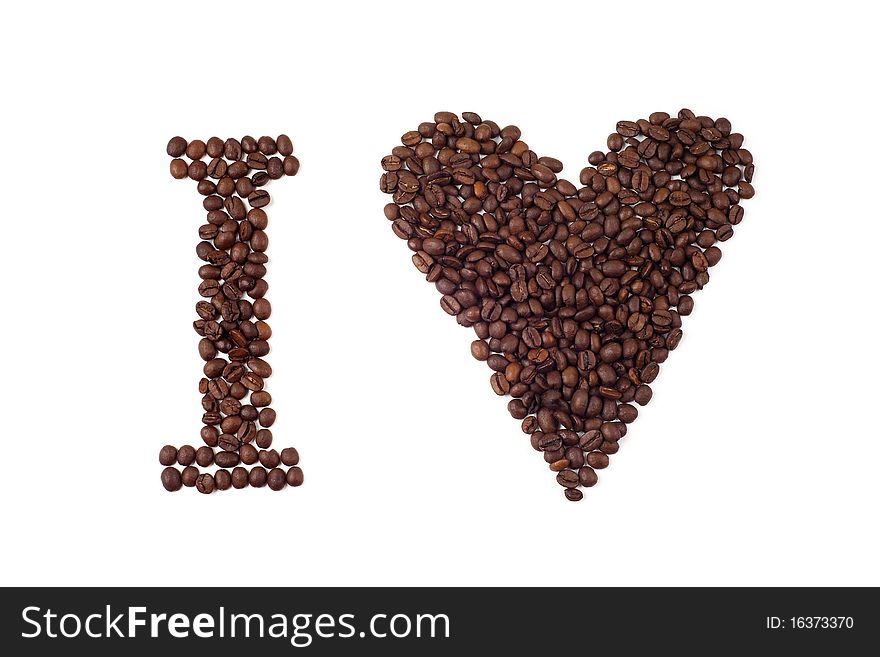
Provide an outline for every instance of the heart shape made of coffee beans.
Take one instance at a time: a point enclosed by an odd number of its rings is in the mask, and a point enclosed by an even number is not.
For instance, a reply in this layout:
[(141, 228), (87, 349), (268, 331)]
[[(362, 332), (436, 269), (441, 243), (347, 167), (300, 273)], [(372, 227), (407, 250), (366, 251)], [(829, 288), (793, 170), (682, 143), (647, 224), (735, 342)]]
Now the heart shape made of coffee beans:
[(489, 364), (493, 392), (513, 397), (507, 408), (553, 471), (568, 500), (583, 499), (582, 487), (592, 487), (638, 414), (636, 405), (648, 404), (659, 368), (682, 338), (681, 318), (693, 311), (692, 293), (708, 284), (710, 268), (722, 258), (717, 243), (727, 241), (744, 216), (740, 201), (754, 196), (752, 156), (726, 118), (712, 119), (683, 108), (675, 117), (660, 111), (637, 121), (620, 121), (607, 139), (607, 150), (590, 153), (578, 186), (560, 177), (562, 162), (532, 152), (516, 126), (501, 127), (473, 113), (440, 112), (400, 138), (403, 143), (382, 159), (381, 191), (394, 196), (384, 210), (395, 234), (413, 251), (412, 262), (440, 292), (442, 309), (478, 334), (471, 355)]

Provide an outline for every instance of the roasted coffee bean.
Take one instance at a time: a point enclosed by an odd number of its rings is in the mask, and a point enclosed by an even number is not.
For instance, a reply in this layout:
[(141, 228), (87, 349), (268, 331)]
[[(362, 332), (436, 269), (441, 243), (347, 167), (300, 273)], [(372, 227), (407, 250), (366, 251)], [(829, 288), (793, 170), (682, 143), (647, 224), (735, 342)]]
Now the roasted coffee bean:
[(278, 153), (283, 156), (290, 156), (293, 152), (293, 144), (291, 139), (287, 135), (283, 134), (276, 137), (276, 145)]
[(175, 159), (170, 162), (170, 174), (176, 179), (183, 179), (187, 177), (189, 169), (185, 161), (181, 159)]
[(218, 447), (225, 451), (237, 451), (241, 446), (241, 442), (236, 435), (228, 434), (220, 434), (218, 441)]
[(246, 488), (249, 484), (249, 475), (246, 468), (240, 466), (234, 468), (231, 474), (232, 486), (236, 489)]
[(201, 446), (196, 452), (195, 462), (201, 467), (207, 467), (213, 464), (214, 460), (214, 454), (212, 448), (205, 446)]
[(293, 176), (297, 174), (300, 166), (298, 159), (294, 156), (291, 155), (284, 158), (282, 162), (285, 175)]
[(206, 143), (197, 139), (188, 144), (185, 152), (188, 158), (192, 160), (198, 160), (205, 156), (206, 152)]
[(263, 378), (267, 378), (271, 376), (272, 372), (271, 366), (265, 361), (259, 358), (252, 358), (247, 361), (248, 368), (255, 374)]
[(500, 396), (506, 395), (510, 389), (510, 384), (501, 372), (494, 374), (490, 378), (491, 387), (496, 394)]
[(248, 353), (252, 356), (262, 357), (268, 354), (270, 349), (267, 340), (258, 339), (250, 342), (248, 349)]
[(181, 481), (183, 486), (190, 487), (195, 486), (199, 473), (198, 469), (191, 465), (184, 468), (181, 473)]
[(251, 487), (260, 488), (266, 485), (267, 481), (267, 472), (264, 467), (258, 466), (254, 466), (250, 471), (248, 477), (248, 481)]
[[(675, 116), (657, 111), (647, 119), (620, 121), (607, 140), (608, 152), (594, 151), (580, 175), (580, 188), (558, 177), (563, 163), (528, 150), (516, 126), (502, 128), (469, 112), (460, 119), (450, 112), (438, 112), (433, 119), (402, 135), (402, 143), (382, 160), (382, 191), (394, 196), (383, 212), (397, 236), (407, 241), (415, 267), (440, 291), (440, 307), (464, 326), (472, 326), (478, 339), (471, 343), (471, 354), (491, 369), (490, 385), (496, 394), (513, 396), (507, 407), (563, 481), (591, 487), (596, 481), (594, 468), (603, 468), (638, 414), (636, 406), (649, 403), (660, 365), (682, 340), (681, 319), (694, 309), (691, 294), (708, 283), (708, 270), (722, 258), (718, 244), (728, 239), (744, 215), (739, 200), (751, 197), (751, 156), (725, 118), (714, 121), (685, 109)], [(565, 489), (569, 499), (580, 499), (581, 493), (574, 487)]]
[(196, 451), (191, 445), (184, 445), (177, 450), (177, 463), (182, 466), (189, 466), (195, 461)]
[(577, 488), (579, 481), (577, 473), (569, 469), (565, 469), (558, 472), (556, 478), (558, 483), (562, 486), (568, 488)]
[(471, 355), (478, 360), (486, 360), (489, 356), (489, 346), (485, 340), (474, 340), (471, 344)]
[(220, 451), (215, 455), (214, 460), (217, 466), (223, 468), (229, 468), (238, 465), (240, 459), (239, 455), (234, 452), (224, 451)]
[(268, 406), (272, 403), (272, 399), (270, 394), (266, 390), (262, 390), (257, 392), (253, 392), (251, 396), (251, 404), (256, 407), (263, 407)]
[(272, 155), (276, 153), (277, 149), (276, 141), (272, 137), (266, 136), (261, 136), (258, 141), (258, 147), (260, 152), (266, 155)]
[(586, 460), (590, 467), (594, 469), (602, 469), (608, 466), (609, 462), (608, 456), (604, 453), (600, 451), (596, 451), (588, 453)]
[(228, 490), (232, 485), (232, 478), (229, 471), (221, 469), (214, 473), (214, 482), (217, 490)]
[(259, 462), (265, 467), (270, 469), (278, 466), (280, 459), (278, 452), (272, 448), (271, 450), (261, 450), (259, 453)]
[(165, 445), (160, 449), (159, 460), (160, 464), (164, 466), (172, 466), (177, 460), (178, 449), (171, 445)]
[(204, 473), (199, 475), (196, 481), (196, 488), (200, 493), (209, 494), (213, 492), (215, 487), (214, 479), (212, 475), (207, 473)]
[(302, 484), (304, 480), (303, 472), (298, 466), (294, 466), (289, 469), (286, 476), (287, 482), (291, 487), (296, 487)]
[(634, 399), (638, 404), (643, 406), (650, 402), (653, 393), (651, 387), (643, 384), (638, 386), (634, 395)]
[(255, 442), (258, 447), (262, 449), (266, 449), (270, 447), (273, 440), (273, 436), (272, 432), (268, 429), (262, 429), (256, 432)]
[(186, 140), (181, 137), (177, 136), (169, 140), (166, 150), (168, 155), (174, 158), (178, 158), (186, 152), (188, 144)]
[(239, 451), (239, 455), (241, 462), (247, 465), (251, 465), (257, 462), (258, 458), (258, 451), (252, 444), (243, 444)]
[(271, 427), (275, 423), (276, 417), (276, 412), (271, 408), (266, 407), (261, 409), (259, 413), (258, 420), (261, 426), (267, 428)]
[[(196, 304), (198, 319), (192, 325), (200, 337), (198, 352), (205, 363), (199, 389), (203, 411), (201, 437), (205, 445), (197, 450), (187, 445), (178, 450), (168, 444), (160, 452), (160, 464), (207, 467), (235, 468), (234, 473), (212, 479), (214, 488), (241, 487), (241, 474), (235, 475), (239, 461), (250, 465), (262, 459), (270, 469), (282, 462), (277, 452), (270, 449), (275, 418), (265, 380), (272, 375), (272, 368), (264, 358), (270, 351), (268, 340), (273, 332), (266, 321), (272, 312), (266, 280), (269, 240), (267, 233), (268, 218), (264, 208), (270, 201), (268, 192), (263, 188), (270, 180), (297, 173), (299, 167), (290, 138), (285, 135), (223, 140), (213, 136), (205, 142), (174, 137), (167, 144), (171, 173), (176, 179), (190, 178), (197, 181), (197, 191), (204, 196), (203, 206), (208, 213), (206, 222), (198, 230), (197, 256), (206, 263), (199, 268), (199, 293), (204, 299)], [(299, 462), (296, 450), (288, 447), (285, 466)], [(445, 181), (436, 178), (432, 188), (441, 200)], [(273, 474), (276, 484), (284, 485), (284, 472)], [(191, 471), (185, 470), (187, 481), (195, 485)], [(188, 165), (182, 155), (192, 160)]]
[(299, 461), (299, 456), (296, 448), (289, 447), (285, 448), (281, 451), (280, 458), (281, 462), (286, 466), (292, 466), (297, 465)]
[(236, 433), (236, 437), (241, 444), (246, 444), (252, 442), (256, 434), (256, 426), (253, 422), (247, 421), (243, 421)]
[(277, 467), (270, 470), (267, 476), (267, 482), (270, 489), (274, 491), (278, 491), (282, 489), (287, 485), (286, 474), (282, 469)]
[(163, 469), (161, 476), (161, 481), (163, 486), (167, 491), (172, 492), (179, 490), (182, 485), (181, 473), (175, 467), (167, 467)]
[(252, 392), (262, 390), (263, 386), (263, 381), (261, 377), (251, 371), (242, 376), (241, 380), (241, 384), (246, 388)]
[(593, 469), (589, 466), (585, 466), (578, 469), (578, 476), (580, 484), (585, 487), (590, 487), (596, 484), (598, 480), (598, 477)]
[(210, 447), (215, 447), (218, 443), (220, 433), (215, 426), (204, 426), (200, 431), (200, 436), (205, 444)]
[(564, 493), (566, 498), (570, 501), (579, 501), (583, 499), (583, 492), (576, 488), (565, 488)]

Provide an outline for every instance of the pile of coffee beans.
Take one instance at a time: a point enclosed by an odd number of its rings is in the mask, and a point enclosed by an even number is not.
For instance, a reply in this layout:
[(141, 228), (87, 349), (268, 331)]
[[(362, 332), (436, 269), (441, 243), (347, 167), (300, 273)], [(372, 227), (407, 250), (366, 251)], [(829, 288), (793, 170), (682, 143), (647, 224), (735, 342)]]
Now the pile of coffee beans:
[(440, 307), (478, 335), (470, 351), (491, 368), (490, 385), (496, 394), (512, 396), (507, 408), (545, 459), (568, 500), (583, 499), (582, 487), (592, 487), (638, 414), (637, 406), (648, 404), (661, 365), (682, 340), (681, 318), (693, 312), (693, 293), (709, 282), (708, 270), (722, 258), (718, 243), (728, 240), (744, 216), (740, 202), (754, 195), (752, 156), (726, 118), (712, 119), (683, 108), (675, 117), (657, 111), (645, 119), (620, 121), (607, 139), (607, 150), (590, 153), (577, 185), (560, 177), (562, 162), (532, 152), (516, 126), (503, 127), (474, 113), (441, 112), (402, 136), (401, 143), (382, 159), (381, 191), (394, 197), (384, 210), (395, 234), (409, 246), (415, 267), (441, 292)]
[[(264, 382), (273, 372), (265, 357), (269, 352), (271, 303), (265, 298), (268, 286), (265, 280), (268, 244), (266, 207), (271, 200), (264, 188), (268, 181), (297, 174), (299, 166), (290, 137), (281, 134), (278, 138), (245, 136), (241, 140), (212, 137), (205, 142), (174, 137), (167, 144), (171, 175), (177, 179), (194, 179), (208, 220), (199, 228), (196, 255), (205, 263), (198, 270), (200, 300), (195, 308), (198, 318), (192, 326), (201, 338), (198, 345), (199, 356), (205, 361), (199, 387), (202, 409), (201, 447), (165, 445), (160, 451), (161, 481), (167, 491), (177, 491), (183, 486), (194, 487), (201, 493), (251, 486), (278, 490), (303, 483), (297, 450), (289, 446), (279, 453), (272, 446), (272, 426), (277, 418)], [(213, 473), (203, 470), (217, 466)]]

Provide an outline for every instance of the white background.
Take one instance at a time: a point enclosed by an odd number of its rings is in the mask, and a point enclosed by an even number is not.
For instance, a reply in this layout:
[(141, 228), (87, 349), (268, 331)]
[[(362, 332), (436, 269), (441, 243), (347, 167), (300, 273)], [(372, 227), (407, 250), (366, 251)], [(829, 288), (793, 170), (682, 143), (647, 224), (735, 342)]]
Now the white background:
[[(876, 19), (844, 2), (784, 6), (780, 3), (516, 3), (323, 2), (317, 3), (82, 3), (17, 3), (5, 10), (2, 58), (4, 135), (2, 224), (3, 467), (0, 578), (3, 584), (564, 585), (879, 585), (878, 497), (877, 190)], [(468, 355), (473, 334), (446, 316), (382, 214), (379, 161), (404, 133), (440, 110), (474, 111), (503, 125), (515, 122), (534, 151), (563, 159), (574, 182), (589, 152), (603, 146), (616, 121), (682, 108), (730, 119), (756, 157), (755, 196), (685, 326), (685, 340), (662, 368), (653, 397), (582, 504), (568, 503), (545, 464), (488, 386), (489, 370)], [(199, 444), (198, 339), (191, 329), (197, 282), (196, 231), (204, 216), (194, 184), (168, 176), (167, 138), (279, 134), (293, 136), (301, 174), (270, 184), (271, 285), (276, 446), (297, 446), (307, 482), (298, 490), (166, 494), (159, 483), (158, 449), (166, 442)]]

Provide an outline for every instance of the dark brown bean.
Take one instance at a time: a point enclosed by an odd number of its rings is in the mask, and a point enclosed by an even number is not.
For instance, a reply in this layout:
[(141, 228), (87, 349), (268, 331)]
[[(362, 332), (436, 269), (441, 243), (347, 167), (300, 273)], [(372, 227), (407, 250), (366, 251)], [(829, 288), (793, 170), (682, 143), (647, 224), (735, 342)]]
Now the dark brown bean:
[(167, 467), (162, 471), (161, 480), (163, 486), (167, 491), (172, 492), (179, 490), (182, 485), (181, 473), (175, 467)]
[(301, 485), (304, 481), (303, 472), (297, 465), (288, 469), (286, 477), (287, 483), (292, 487), (296, 487)]

